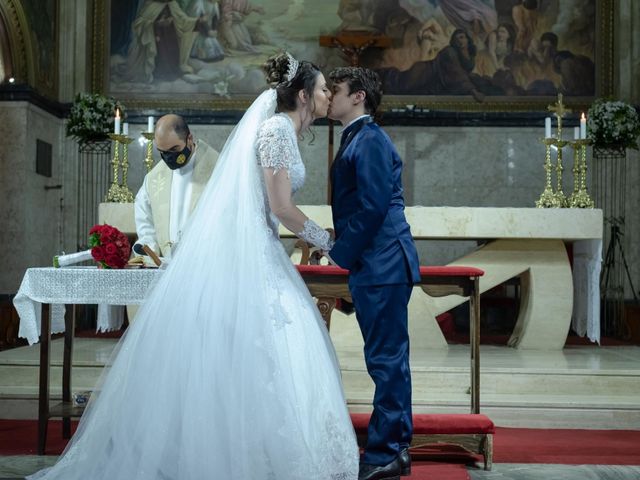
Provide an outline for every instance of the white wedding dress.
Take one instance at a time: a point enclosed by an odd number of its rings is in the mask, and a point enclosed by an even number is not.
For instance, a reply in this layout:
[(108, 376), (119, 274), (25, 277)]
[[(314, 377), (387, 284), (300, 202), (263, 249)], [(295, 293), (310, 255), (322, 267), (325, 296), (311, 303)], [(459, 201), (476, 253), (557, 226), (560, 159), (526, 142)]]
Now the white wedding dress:
[(217, 166), (170, 264), (159, 278), (115, 352), (94, 393), (74, 437), (56, 465), (27, 478), (71, 480), (316, 480), (357, 479), (358, 449), (343, 394), (338, 363), (328, 333), (308, 290), (279, 241), (276, 222), (267, 205), (262, 171), (256, 153), (257, 138), (261, 160), (276, 168), (287, 168), (294, 188), (300, 187), (305, 176), (293, 128), (286, 116), (274, 115), (275, 91), (269, 90), (260, 95), (231, 134), (219, 158)]

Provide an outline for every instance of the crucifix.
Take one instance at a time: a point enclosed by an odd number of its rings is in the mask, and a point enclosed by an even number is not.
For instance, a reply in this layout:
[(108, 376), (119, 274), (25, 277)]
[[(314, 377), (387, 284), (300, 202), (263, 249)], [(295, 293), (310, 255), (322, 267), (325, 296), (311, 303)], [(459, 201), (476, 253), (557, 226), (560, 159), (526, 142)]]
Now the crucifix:
[(558, 139), (561, 140), (562, 124), (562, 117), (566, 115), (567, 113), (571, 113), (571, 110), (565, 107), (563, 103), (563, 97), (562, 93), (558, 93), (558, 99), (556, 103), (547, 107), (549, 111), (553, 112), (557, 118), (557, 131)]
[[(391, 38), (383, 35), (373, 33), (369, 31), (351, 30), (344, 30), (333, 35), (320, 35), (319, 40), (320, 46), (335, 48), (339, 48), (342, 53), (348, 58), (351, 66), (358, 66), (360, 57), (365, 50), (369, 48), (385, 48), (391, 46)], [(333, 161), (334, 139), (334, 126), (333, 122), (330, 118), (328, 121), (329, 128), (328, 137), (328, 172), (330, 172), (331, 165)], [(327, 203), (331, 203), (331, 190), (330, 181), (327, 181)]]

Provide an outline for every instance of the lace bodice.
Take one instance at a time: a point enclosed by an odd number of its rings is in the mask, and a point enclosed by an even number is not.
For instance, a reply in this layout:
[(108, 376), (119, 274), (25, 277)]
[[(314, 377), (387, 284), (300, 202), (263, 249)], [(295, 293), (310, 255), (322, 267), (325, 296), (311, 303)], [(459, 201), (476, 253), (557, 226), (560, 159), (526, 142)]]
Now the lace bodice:
[(258, 162), (264, 167), (270, 167), (276, 171), (287, 168), (293, 193), (300, 189), (304, 183), (305, 175), (305, 168), (301, 158), (297, 142), (297, 137), (293, 123), (287, 115), (281, 113), (273, 116), (265, 121), (259, 129), (256, 144)]

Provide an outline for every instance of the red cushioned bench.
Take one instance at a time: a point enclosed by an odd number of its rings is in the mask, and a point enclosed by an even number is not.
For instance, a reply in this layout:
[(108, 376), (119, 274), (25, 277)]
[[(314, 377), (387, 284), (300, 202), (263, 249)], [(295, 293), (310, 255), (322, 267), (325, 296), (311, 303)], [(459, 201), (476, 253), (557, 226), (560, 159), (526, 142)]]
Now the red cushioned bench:
[[(472, 453), (483, 455), (485, 470), (490, 470), (492, 463), (494, 423), (487, 417), (480, 414), (480, 371), (479, 367), (480, 325), (480, 298), (479, 279), (485, 272), (479, 268), (460, 266), (440, 266), (428, 267), (422, 266), (420, 270), (421, 281), (420, 285), (424, 292), (433, 297), (451, 295), (469, 296), (470, 306), (471, 380), (471, 414), (418, 414), (414, 416), (414, 433), (411, 448), (433, 444), (451, 444), (459, 446)], [(318, 307), (329, 329), (331, 314), (339, 298), (351, 300), (347, 282), (349, 271), (338, 267), (318, 265), (296, 265), (312, 296), (316, 297)], [(353, 413), (352, 418), (361, 446), (366, 443), (366, 435), (370, 414)]]
[[(481, 414), (418, 414), (413, 416), (413, 423), (414, 431), (410, 449), (436, 444), (446, 444), (458, 446), (473, 454), (478, 454), (483, 456), (485, 470), (491, 470), (492, 466), (494, 424), (489, 418)], [(357, 436), (359, 445), (363, 446), (366, 444), (367, 428), (369, 423), (370, 413), (352, 413), (351, 417)]]

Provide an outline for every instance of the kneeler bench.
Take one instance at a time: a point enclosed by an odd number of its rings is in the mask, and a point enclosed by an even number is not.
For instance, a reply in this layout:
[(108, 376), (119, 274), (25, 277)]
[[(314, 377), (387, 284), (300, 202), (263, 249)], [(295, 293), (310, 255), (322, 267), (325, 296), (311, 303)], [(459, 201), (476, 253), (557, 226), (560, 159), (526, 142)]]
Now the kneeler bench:
[[(460, 266), (421, 266), (420, 271), (420, 286), (425, 293), (435, 297), (453, 295), (469, 297), (470, 307), (470, 347), (471, 361), (470, 370), (471, 414), (414, 414), (414, 433), (411, 448), (431, 444), (451, 444), (459, 446), (470, 452), (484, 456), (484, 470), (490, 470), (492, 463), (494, 423), (486, 416), (480, 414), (480, 368), (479, 358), (480, 336), (480, 296), (479, 279), (485, 272), (479, 268)], [(337, 299), (343, 298), (351, 301), (347, 283), (348, 270), (333, 266), (313, 265), (296, 265), (312, 296), (317, 297), (317, 305), (329, 330), (331, 314), (336, 305)], [(366, 435), (370, 414), (351, 413), (352, 420), (360, 442), (366, 442)]]
[[(456, 445), (471, 453), (483, 456), (485, 470), (491, 470), (493, 454), (493, 435), (495, 431), (494, 423), (486, 416), (481, 414), (414, 414), (413, 419), (414, 431), (410, 449), (437, 444)], [(370, 415), (369, 413), (351, 413), (351, 418), (360, 446), (366, 445), (367, 431)]]

